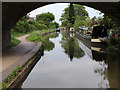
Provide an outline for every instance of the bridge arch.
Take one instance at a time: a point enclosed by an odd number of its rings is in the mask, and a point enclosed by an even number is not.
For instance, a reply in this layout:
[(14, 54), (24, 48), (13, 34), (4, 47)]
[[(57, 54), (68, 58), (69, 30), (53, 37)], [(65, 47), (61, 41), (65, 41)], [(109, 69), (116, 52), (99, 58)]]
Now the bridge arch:
[[(17, 21), (31, 11), (40, 7), (50, 4), (53, 4), (57, 2), (5, 2), (3, 3), (2, 4), (2, 45), (3, 51), (9, 47), (11, 43), (10, 33), (10, 29), (15, 25)], [(83, 5), (90, 7), (91, 7), (102, 12), (111, 17), (114, 21), (120, 25), (120, 2), (103, 2), (105, 3), (101, 2), (74, 2), (74, 4), (78, 4)], [(65, 3), (71, 3), (69, 2), (62, 2)]]

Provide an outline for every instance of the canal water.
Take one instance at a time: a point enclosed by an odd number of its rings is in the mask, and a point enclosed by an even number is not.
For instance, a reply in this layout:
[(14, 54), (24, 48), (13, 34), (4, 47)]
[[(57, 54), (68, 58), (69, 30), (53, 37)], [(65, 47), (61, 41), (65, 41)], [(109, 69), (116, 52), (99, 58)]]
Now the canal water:
[(44, 48), (45, 48), (44, 54), (35, 66), (22, 84), (21, 88), (117, 88), (118, 86), (118, 55), (110, 53), (101, 52), (89, 49), (89, 48), (82, 43), (83, 42), (79, 40), (73, 35), (75, 34), (71, 34), (64, 32), (60, 32), (62, 33), (54, 33), (53, 37), (47, 39), (45, 43), (46, 43)]

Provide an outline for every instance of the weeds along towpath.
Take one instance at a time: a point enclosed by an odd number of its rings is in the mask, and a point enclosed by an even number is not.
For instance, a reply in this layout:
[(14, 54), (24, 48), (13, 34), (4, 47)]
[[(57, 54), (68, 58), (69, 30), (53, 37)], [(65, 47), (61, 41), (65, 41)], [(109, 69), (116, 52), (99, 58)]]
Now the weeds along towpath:
[(3, 81), (2, 79), (3, 82), (8, 76), (16, 67), (20, 62), (24, 62), (22, 63), (27, 62), (22, 58), (26, 57), (24, 58), (28, 59), (32, 56), (29, 56), (32, 54), (27, 54), (31, 52), (29, 51), (31, 51), (36, 47), (36, 43), (25, 40), (27, 39), (25, 38), (31, 34), (29, 34), (19, 37), (15, 38), (18, 39), (22, 42), (20, 43), (16, 46), (10, 48), (3, 53), (2, 58), (2, 77)]

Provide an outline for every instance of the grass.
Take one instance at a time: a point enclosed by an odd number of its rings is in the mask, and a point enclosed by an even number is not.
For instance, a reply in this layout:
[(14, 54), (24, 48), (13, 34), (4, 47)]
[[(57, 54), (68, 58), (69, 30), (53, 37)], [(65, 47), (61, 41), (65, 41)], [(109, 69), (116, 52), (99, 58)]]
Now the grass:
[(6, 83), (2, 83), (1, 85), (0, 83), (0, 90), (6, 90), (7, 86), (7, 84)]
[(14, 37), (19, 37), (30, 33), (32, 32), (22, 33), (11, 31), (11, 35)]
[(19, 37), (27, 34), (31, 32), (25, 33), (23, 33), (15, 32), (11, 30), (11, 45), (12, 47), (18, 45), (21, 41), (15, 38), (18, 37)]
[(17, 66), (14, 70), (9, 76), (7, 80), (8, 81), (1, 84), (0, 85), (0, 89), (2, 90), (6, 90), (7, 87), (10, 82), (17, 76), (19, 72), (23, 70), (23, 67), (19, 65), (17, 65)]
[(21, 41), (15, 38), (18, 37), (31, 33), (30, 36), (29, 36), (25, 38), (29, 41), (36, 42), (40, 42), (38, 41), (44, 42), (44, 40), (41, 35), (41, 34), (54, 31), (56, 30), (42, 30), (38, 31), (33, 31), (32, 33), (30, 32), (26, 33), (22, 33), (11, 31), (11, 45), (12, 47), (18, 45)]
[(10, 74), (7, 81), (10, 83), (14, 78), (16, 76), (17, 76), (19, 71), (22, 71), (23, 67), (19, 65), (18, 64), (14, 71)]
[(11, 34), (11, 45), (14, 46), (18, 45), (21, 41), (17, 39), (13, 36)]
[[(45, 38), (45, 36), (43, 39), (42, 34), (45, 33), (54, 31), (56, 30), (44, 30), (40, 31), (34, 31), (27, 37), (25, 38), (29, 41), (36, 42), (42, 41), (40, 42), (44, 42)], [(47, 36), (48, 36), (48, 35), (47, 34)]]

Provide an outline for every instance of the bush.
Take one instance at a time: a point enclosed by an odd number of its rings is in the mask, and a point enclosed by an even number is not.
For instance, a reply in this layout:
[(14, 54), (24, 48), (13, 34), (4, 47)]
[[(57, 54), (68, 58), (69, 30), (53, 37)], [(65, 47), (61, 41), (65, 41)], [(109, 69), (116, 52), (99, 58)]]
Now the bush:
[(77, 20), (74, 25), (75, 26), (73, 26), (76, 32), (77, 28), (79, 28), (79, 26), (84, 26), (84, 20)]
[(17, 65), (16, 69), (9, 75), (8, 80), (9, 84), (14, 78), (14, 77), (18, 75), (18, 72), (22, 70), (24, 68), (22, 66), (18, 65)]
[(14, 38), (16, 37), (11, 36), (11, 45), (14, 46), (18, 45), (21, 41), (17, 39)]
[(109, 46), (111, 46), (115, 48), (120, 48), (120, 37), (116, 37), (116, 38), (111, 37), (107, 42)]
[(34, 31), (27, 37), (25, 38), (29, 41), (35, 42), (38, 41), (44, 42), (44, 40), (41, 34), (43, 33), (55, 31), (56, 30), (40, 30), (42, 31), (37, 30), (39, 31)]
[(28, 37), (25, 38), (29, 41), (33, 41), (31, 42), (39, 41), (43, 41), (41, 34), (42, 31), (36, 31), (32, 32)]
[(2, 90), (6, 90), (7, 86), (7, 84), (6, 83), (2, 83), (0, 86), (0, 89)]
[(37, 26), (37, 30), (40, 30), (47, 29), (47, 26), (43, 24), (38, 24)]

